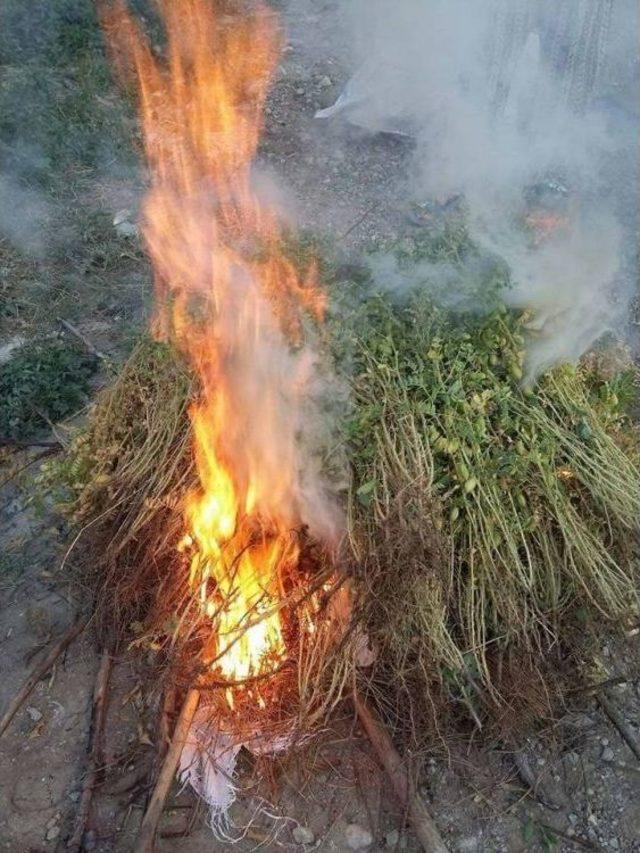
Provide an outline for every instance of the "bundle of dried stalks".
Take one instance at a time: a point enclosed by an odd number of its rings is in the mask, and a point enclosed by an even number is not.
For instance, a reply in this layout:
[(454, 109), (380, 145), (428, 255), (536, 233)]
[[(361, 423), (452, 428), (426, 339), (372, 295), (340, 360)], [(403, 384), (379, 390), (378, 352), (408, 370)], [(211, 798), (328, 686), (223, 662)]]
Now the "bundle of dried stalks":
[[(184, 500), (196, 482), (188, 407), (198, 392), (197, 384), (173, 347), (145, 338), (137, 345), (113, 385), (101, 393), (91, 412), (87, 428), (76, 438), (68, 455), (54, 470), (66, 488), (65, 508), (78, 529), (69, 552), (82, 566), (84, 553), (90, 554), (95, 583), (98, 621), (102, 631), (131, 646), (155, 652), (160, 675), (183, 689), (197, 683), (206, 703), (226, 705), (225, 691), (234, 685), (215, 674), (215, 651), (211, 652), (211, 617), (205, 618), (189, 581), (190, 556), (177, 548), (184, 534)], [(259, 676), (262, 701), (257, 704), (248, 678), (244, 694), (235, 694), (237, 726), (250, 732), (286, 729), (291, 741), (321, 725), (343, 693), (351, 661), (347, 594), (328, 556), (300, 530), (292, 532), (301, 548), (301, 560), (281, 572), (278, 603), (288, 653), (283, 661), (274, 662), (276, 678)], [(245, 630), (270, 614), (246, 615)]]

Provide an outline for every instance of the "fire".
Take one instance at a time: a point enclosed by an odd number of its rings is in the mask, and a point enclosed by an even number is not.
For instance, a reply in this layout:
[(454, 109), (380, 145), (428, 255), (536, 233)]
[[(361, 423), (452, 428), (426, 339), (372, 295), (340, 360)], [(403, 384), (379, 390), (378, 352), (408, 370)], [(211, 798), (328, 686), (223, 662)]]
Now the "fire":
[(156, 291), (155, 332), (176, 342), (200, 377), (202, 396), (191, 410), (199, 488), (187, 497), (184, 514), (187, 533), (179, 548), (191, 554), (189, 585), (211, 630), (209, 663), (233, 682), (270, 671), (286, 655), (280, 610), (283, 572), (299, 559), (295, 530), (302, 520), (298, 437), (308, 364), (300, 344), (303, 313), (321, 319), (325, 300), (312, 271), (302, 279), (283, 251), (277, 213), (256, 194), (252, 184), (252, 167), (260, 137), (264, 102), (279, 53), (279, 34), (274, 16), (262, 4), (232, 13), (230, 4), (196, 0), (160, 0), (159, 7), (168, 39), (162, 56), (152, 48), (121, 0), (103, 13), (110, 44), (121, 74), (137, 83), (140, 117), (150, 185), (143, 208), (144, 234), (154, 267)]

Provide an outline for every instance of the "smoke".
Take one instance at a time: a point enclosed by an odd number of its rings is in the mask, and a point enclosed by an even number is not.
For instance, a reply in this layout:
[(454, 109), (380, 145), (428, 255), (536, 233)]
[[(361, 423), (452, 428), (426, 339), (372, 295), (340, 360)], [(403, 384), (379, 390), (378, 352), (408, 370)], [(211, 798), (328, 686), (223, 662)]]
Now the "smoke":
[(637, 232), (637, 204), (629, 197), (629, 186), (637, 186), (638, 72), (640, 63), (633, 35), (638, 29), (639, 10), (634, 0), (570, 0), (560, 5), (549, 0), (407, 0), (354, 0), (351, 7), (359, 64), (332, 112), (342, 112), (350, 121), (370, 129), (406, 133), (415, 139), (412, 182), (418, 200), (464, 193), (473, 237), (509, 263), (514, 285), (509, 297), (513, 304), (534, 309), (540, 327), (529, 343), (529, 370), (534, 373), (559, 360), (576, 358), (606, 331), (620, 326), (633, 291), (633, 259), (625, 250)]
[(41, 194), (22, 186), (11, 176), (0, 174), (0, 239), (5, 239), (26, 255), (40, 257), (45, 252), (45, 235), (49, 227), (51, 212), (51, 205)]

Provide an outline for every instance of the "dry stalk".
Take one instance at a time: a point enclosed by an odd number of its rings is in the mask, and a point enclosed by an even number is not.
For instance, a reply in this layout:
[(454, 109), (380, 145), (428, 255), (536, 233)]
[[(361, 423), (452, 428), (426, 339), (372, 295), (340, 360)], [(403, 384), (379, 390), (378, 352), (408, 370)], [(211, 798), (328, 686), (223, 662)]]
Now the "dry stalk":
[(89, 764), (83, 782), (82, 791), (72, 834), (67, 844), (67, 853), (77, 853), (81, 850), (88, 820), (90, 815), (93, 793), (98, 781), (99, 769), (104, 765), (103, 752), (104, 728), (106, 716), (107, 692), (112, 662), (111, 654), (105, 650), (102, 655), (101, 660), (94, 687), (89, 738)]

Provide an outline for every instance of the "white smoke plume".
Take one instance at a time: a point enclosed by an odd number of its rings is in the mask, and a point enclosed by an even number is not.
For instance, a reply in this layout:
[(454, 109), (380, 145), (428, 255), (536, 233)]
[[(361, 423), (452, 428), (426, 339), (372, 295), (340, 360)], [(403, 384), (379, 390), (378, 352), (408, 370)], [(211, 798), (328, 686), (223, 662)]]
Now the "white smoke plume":
[[(324, 114), (342, 114), (347, 120), (373, 130), (405, 133), (416, 141), (413, 184), (417, 200), (465, 194), (473, 235), (509, 263), (515, 285), (510, 297), (514, 304), (534, 308), (541, 328), (531, 342), (529, 370), (533, 373), (559, 360), (576, 358), (604, 332), (620, 326), (634, 286), (629, 247), (637, 230), (637, 205), (628, 188), (637, 184), (638, 83), (640, 64), (637, 42), (639, 7), (633, 0), (567, 0), (561, 4), (546, 0), (354, 0), (351, 9), (358, 60), (353, 74), (336, 105)], [(562, 227), (535, 246), (521, 228), (532, 186), (557, 197), (552, 200), (562, 208)]]

